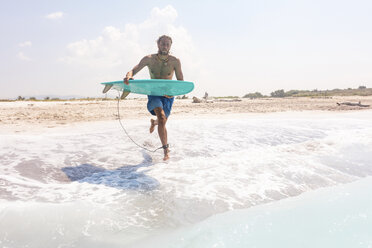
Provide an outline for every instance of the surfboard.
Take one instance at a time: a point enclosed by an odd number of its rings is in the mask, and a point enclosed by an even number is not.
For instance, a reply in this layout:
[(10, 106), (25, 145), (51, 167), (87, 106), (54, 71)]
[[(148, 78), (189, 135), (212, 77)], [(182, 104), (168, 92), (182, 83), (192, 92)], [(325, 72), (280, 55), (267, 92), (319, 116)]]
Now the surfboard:
[(146, 95), (161, 96), (167, 95), (170, 96), (184, 95), (190, 92), (194, 89), (194, 83), (187, 81), (170, 80), (162, 79), (134, 79), (129, 81), (129, 85), (127, 85), (122, 81), (105, 82), (100, 84), (106, 85), (103, 91), (104, 94), (112, 88), (123, 92), (121, 99), (126, 97), (129, 93), (133, 93)]

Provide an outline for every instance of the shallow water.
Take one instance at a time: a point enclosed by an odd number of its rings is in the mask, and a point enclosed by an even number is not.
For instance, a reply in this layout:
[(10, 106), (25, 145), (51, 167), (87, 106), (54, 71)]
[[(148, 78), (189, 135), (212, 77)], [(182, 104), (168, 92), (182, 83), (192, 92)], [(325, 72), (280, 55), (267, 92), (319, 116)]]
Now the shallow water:
[[(52, 130), (42, 133), (6, 134), (0, 135), (0, 245), (7, 247), (121, 247), (132, 246), (167, 230), (181, 229), (198, 225), (218, 214), (273, 202), (292, 197), (321, 188), (353, 182), (372, 175), (372, 111), (354, 113), (284, 113), (260, 115), (241, 115), (230, 118), (186, 119), (170, 119), (167, 125), (172, 159), (168, 162), (162, 162), (162, 152), (151, 153), (138, 148), (126, 137), (117, 122), (92, 123)], [(133, 139), (150, 149), (158, 148), (160, 144), (157, 134), (148, 135), (148, 120), (123, 121)], [(183, 247), (207, 247), (198, 243)]]
[(280, 247), (293, 248), (302, 247), (306, 248), (321, 247), (336, 247), (340, 248), (359, 247), (372, 247), (371, 229), (372, 225), (372, 200), (370, 196), (372, 189), (372, 177), (348, 184), (340, 185), (305, 193), (299, 196), (285, 199), (243, 210), (235, 210), (213, 216), (194, 225), (176, 230), (167, 230), (135, 243), (130, 246), (139, 248), (146, 247), (152, 247), (151, 244), (155, 244), (159, 247), (167, 248), (202, 247), (236, 248), (245, 247), (259, 247), (263, 248)]

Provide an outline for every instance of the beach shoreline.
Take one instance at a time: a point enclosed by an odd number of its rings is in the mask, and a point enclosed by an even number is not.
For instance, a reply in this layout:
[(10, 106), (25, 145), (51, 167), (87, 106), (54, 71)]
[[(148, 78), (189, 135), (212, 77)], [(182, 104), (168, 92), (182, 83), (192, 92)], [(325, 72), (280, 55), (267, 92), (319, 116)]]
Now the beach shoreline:
[[(350, 195), (348, 184), (354, 182), (358, 183), (354, 192), (370, 184), (370, 180), (357, 182), (372, 175), (370, 153), (372, 145), (372, 110), (340, 110), (328, 111), (320, 109), (308, 110), (287, 110), (283, 105), (270, 103), (263, 112), (241, 111), (248, 101), (232, 103), (234, 111), (222, 111), (229, 108), (229, 103), (219, 109), (217, 102), (209, 113), (201, 112), (205, 106), (179, 101), (178, 111), (192, 111), (172, 115), (167, 125), (171, 147), (171, 159), (164, 163), (162, 151), (152, 152), (161, 145), (157, 132), (149, 134), (150, 115), (142, 108), (139, 115), (128, 107), (143, 108), (147, 101), (121, 101), (121, 110), (128, 118), (121, 118), (128, 133), (123, 132), (117, 119), (77, 121), (71, 110), (93, 115), (102, 113), (104, 104), (90, 104), (86, 102), (78, 102), (65, 105), (61, 102), (36, 102), (32, 107), (23, 102), (15, 102), (2, 107), (10, 112), (16, 109), (45, 117), (59, 111), (61, 115), (66, 112), (66, 124), (55, 125), (52, 120), (42, 119), (18, 120), (18, 126), (7, 124), (0, 129), (1, 161), (0, 193), (2, 202), (0, 228), (4, 245), (39, 247), (41, 243), (53, 248), (67, 243), (82, 247), (100, 246), (121, 247), (149, 247), (147, 240), (159, 247), (166, 247), (152, 240), (165, 237), (170, 244), (178, 234), (195, 242), (193, 234), (205, 237), (213, 231), (216, 235), (208, 236), (215, 243), (215, 239), (251, 241), (253, 236), (260, 237), (267, 232), (267, 227), (277, 227), (278, 233), (289, 233), (299, 229), (297, 223), (291, 222), (294, 215), (306, 228), (301, 230), (302, 239), (314, 237), (306, 231), (311, 225), (320, 235), (327, 230), (342, 230), (339, 237), (349, 237), (344, 233), (352, 233), (350, 227), (368, 234), (366, 226), (366, 209), (370, 209), (364, 194)], [(344, 200), (332, 203), (330, 196), (342, 195)], [(9, 229), (14, 223), (25, 223), (20, 229)], [(252, 215), (257, 216), (263, 225), (255, 225)], [(344, 226), (345, 218), (351, 215), (359, 217), (353, 218)], [(339, 239), (332, 233), (323, 240)], [(322, 197), (321, 190), (327, 188), (330, 193)], [(281, 104), (288, 104), (291, 99), (280, 99)], [(108, 110), (115, 112), (115, 101)], [(284, 111), (267, 111), (269, 107)], [(130, 139), (146, 149), (138, 148)], [(294, 201), (299, 207), (291, 208)], [(324, 220), (319, 230), (319, 220)], [(7, 133), (3, 127), (9, 127)]]
[[(193, 103), (193, 99), (176, 99), (173, 106), (171, 118), (179, 119), (200, 118), (210, 118), (214, 117), (223, 118), (230, 118), (231, 116), (245, 114), (252, 115), (281, 112), (304, 112), (308, 111), (340, 113), (343, 112), (372, 110), (372, 96), (336, 96), (338, 97), (320, 98), (310, 98), (306, 97), (296, 98), (272, 98), (250, 99), (243, 98), (235, 99), (213, 99), (199, 103)], [(90, 122), (118, 120), (117, 104), (117, 100), (102, 100), (80, 101), (74, 101), (28, 101), (0, 102), (0, 125), (2, 132), (9, 133), (15, 133), (46, 129), (66, 126), (73, 124)], [(142, 119), (148, 119), (152, 117), (148, 112), (146, 106), (147, 102), (146, 98), (121, 100), (119, 103), (120, 117), (125, 120)], [(336, 104), (342, 102), (362, 103), (371, 106), (367, 107), (340, 105)]]

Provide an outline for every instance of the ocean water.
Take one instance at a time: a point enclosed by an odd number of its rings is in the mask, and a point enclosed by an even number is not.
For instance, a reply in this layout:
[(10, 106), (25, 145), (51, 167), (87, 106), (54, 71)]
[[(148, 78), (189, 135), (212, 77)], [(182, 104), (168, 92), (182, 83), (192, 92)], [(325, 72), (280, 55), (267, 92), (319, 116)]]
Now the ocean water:
[[(295, 240), (301, 240), (303, 247), (328, 247), (335, 240), (349, 240), (341, 244), (354, 244), (346, 247), (371, 247), (371, 238), (365, 238), (362, 233), (372, 229), (369, 196), (372, 182), (368, 180), (372, 173), (372, 111), (362, 111), (350, 113), (282, 113), (259, 115), (235, 115), (222, 117), (178, 119), (170, 119), (167, 125), (171, 154), (171, 161), (162, 162), (162, 152), (151, 153), (137, 147), (127, 138), (116, 121), (72, 125), (67, 127), (35, 132), (12, 134), (0, 134), (0, 247), (273, 247), (271, 242), (262, 243), (258, 241), (267, 238), (268, 230), (276, 234), (276, 247), (295, 247)], [(148, 135), (149, 120), (123, 120), (126, 128), (134, 140), (150, 149), (158, 148), (160, 144), (157, 134)], [(302, 215), (306, 216), (300, 224), (313, 227), (317, 225), (325, 232), (332, 232), (332, 221), (341, 222), (345, 216), (363, 216), (338, 227), (342, 230), (318, 240), (308, 229), (295, 228)], [(333, 202), (332, 209), (325, 206), (327, 196), (342, 195)], [(334, 216), (328, 225), (324, 216)], [(360, 233), (362, 238), (355, 238), (356, 233)], [(293, 236), (285, 236), (289, 232), (294, 232)], [(345, 190), (347, 185), (357, 185)], [(333, 189), (327, 193), (321, 193), (327, 189)], [(350, 197), (342, 197), (349, 191)], [(364, 194), (354, 196), (356, 191)]]
[(372, 225), (372, 201), (371, 197), (372, 187), (372, 177), (355, 182), (305, 193), (299, 196), (285, 199), (243, 210), (235, 210), (212, 216), (197, 224), (175, 230), (164, 231), (134, 244), (130, 247), (153, 247), (150, 245), (155, 243), (157, 247), (171, 248), (198, 247), (227, 247), (231, 248), (252, 247), (270, 248), (275, 247), (297, 248), (330, 247), (344, 248), (357, 247), (372, 247), (371, 229)]

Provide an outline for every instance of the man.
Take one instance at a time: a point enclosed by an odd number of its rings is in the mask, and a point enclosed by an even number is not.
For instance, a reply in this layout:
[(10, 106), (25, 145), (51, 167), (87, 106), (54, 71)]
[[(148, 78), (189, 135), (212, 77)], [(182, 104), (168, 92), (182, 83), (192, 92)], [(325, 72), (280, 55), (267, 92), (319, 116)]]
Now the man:
[[(128, 85), (133, 76), (146, 66), (148, 67), (152, 79), (167, 79), (171, 80), (175, 72), (176, 75), (176, 79), (183, 81), (183, 76), (181, 68), (180, 60), (169, 54), (172, 43), (171, 37), (164, 35), (157, 40), (158, 49), (158, 53), (146, 56), (130, 71), (126, 75), (123, 82)], [(169, 147), (167, 137), (166, 123), (170, 114), (174, 99), (174, 97), (165, 95), (163, 96), (153, 96), (149, 95), (147, 106), (148, 110), (152, 115), (156, 115), (157, 119), (151, 119), (150, 134), (154, 131), (156, 124), (158, 127), (158, 132), (164, 151), (164, 160), (169, 160)]]

